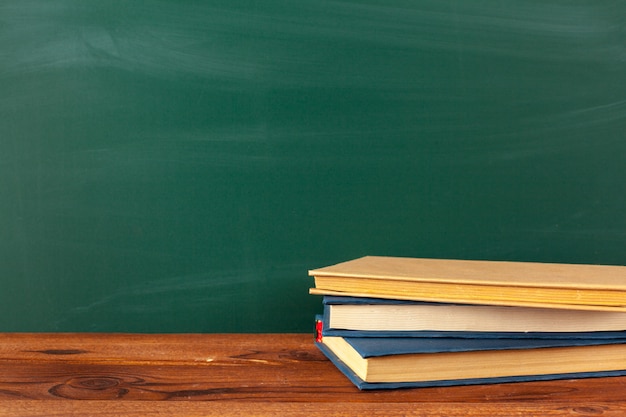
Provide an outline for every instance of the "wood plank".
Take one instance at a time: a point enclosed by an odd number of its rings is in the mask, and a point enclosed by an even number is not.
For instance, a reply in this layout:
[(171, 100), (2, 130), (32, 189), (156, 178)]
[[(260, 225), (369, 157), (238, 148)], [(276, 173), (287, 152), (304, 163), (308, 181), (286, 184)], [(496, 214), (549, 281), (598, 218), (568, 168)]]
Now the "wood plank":
[(359, 391), (315, 348), (311, 335), (294, 334), (274, 335), (263, 334), (193, 335), (52, 334), (0, 334), (0, 416), (111, 415), (226, 415), (355, 415), (437, 415), (456, 416), (501, 415), (626, 415), (626, 377), (554, 381), (441, 388), (409, 389), (382, 391)]
[(318, 403), (283, 402), (276, 403), (264, 402), (239, 402), (235, 404), (229, 401), (203, 402), (101, 401), (79, 401), (54, 403), (38, 401), (18, 401), (10, 403), (0, 403), (0, 417), (60, 417), (73, 416), (96, 417), (113, 416), (136, 417), (150, 416), (221, 417), (236, 417), (277, 416), (286, 417), (373, 416), (398, 417), (402, 416), (464, 417), (559, 416), (579, 417), (588, 416), (621, 417), (626, 415), (626, 405), (622, 403), (608, 404), (577, 404), (565, 403), (535, 404), (527, 402), (495, 402), (483, 404), (461, 403), (444, 403), (440, 402), (412, 404), (404, 403), (350, 403), (346, 402)]

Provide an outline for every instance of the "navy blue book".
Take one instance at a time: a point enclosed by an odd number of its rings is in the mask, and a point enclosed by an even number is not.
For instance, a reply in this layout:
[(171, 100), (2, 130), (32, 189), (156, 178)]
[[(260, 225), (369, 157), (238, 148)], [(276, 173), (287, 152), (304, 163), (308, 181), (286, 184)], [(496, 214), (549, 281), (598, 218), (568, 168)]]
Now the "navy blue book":
[(323, 298), (324, 308), (323, 333), (328, 336), (359, 337), (456, 337), (509, 338), (521, 337), (532, 338), (615, 338), (626, 337), (626, 313), (609, 311), (573, 310), (557, 309), (440, 303), (356, 297), (326, 296)]
[(335, 336), (324, 336), (317, 332), (316, 344), (327, 357), (360, 389), (374, 389), (462, 385), (611, 376), (626, 375), (626, 339), (574, 339), (434, 338), (347, 338)]

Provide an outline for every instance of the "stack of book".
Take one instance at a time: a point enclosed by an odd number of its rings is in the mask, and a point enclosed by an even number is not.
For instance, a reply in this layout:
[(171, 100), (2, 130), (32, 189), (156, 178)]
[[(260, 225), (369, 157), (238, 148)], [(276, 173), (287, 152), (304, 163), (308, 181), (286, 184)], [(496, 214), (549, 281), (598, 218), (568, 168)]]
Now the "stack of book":
[(308, 272), (316, 283), (309, 293), (323, 296), (324, 312), (316, 321), (316, 344), (333, 363), (361, 389), (459, 385), (626, 375), (626, 266), (486, 261), (449, 260), (369, 256)]

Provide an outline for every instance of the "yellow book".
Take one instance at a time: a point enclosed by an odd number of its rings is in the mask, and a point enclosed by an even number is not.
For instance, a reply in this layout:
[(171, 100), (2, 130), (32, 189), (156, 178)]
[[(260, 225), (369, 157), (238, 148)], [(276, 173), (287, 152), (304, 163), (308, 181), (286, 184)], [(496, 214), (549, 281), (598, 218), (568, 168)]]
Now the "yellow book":
[(385, 298), (390, 299), (496, 305), (615, 311), (626, 311), (626, 266), (546, 263), (495, 261), (459, 260), (368, 256), (354, 260), (309, 271), (309, 275), (314, 277), (315, 287), (310, 290), (310, 294)]

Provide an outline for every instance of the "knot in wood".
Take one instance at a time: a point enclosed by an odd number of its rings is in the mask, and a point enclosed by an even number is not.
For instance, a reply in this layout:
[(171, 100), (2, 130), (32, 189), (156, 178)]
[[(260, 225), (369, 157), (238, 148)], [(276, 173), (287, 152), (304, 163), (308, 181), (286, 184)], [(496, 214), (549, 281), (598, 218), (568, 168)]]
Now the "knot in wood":
[(71, 399), (91, 399), (95, 400), (118, 399), (126, 395), (129, 391), (128, 385), (123, 378), (112, 376), (78, 376), (68, 380), (63, 384), (56, 385), (49, 390), (50, 394), (59, 397)]

